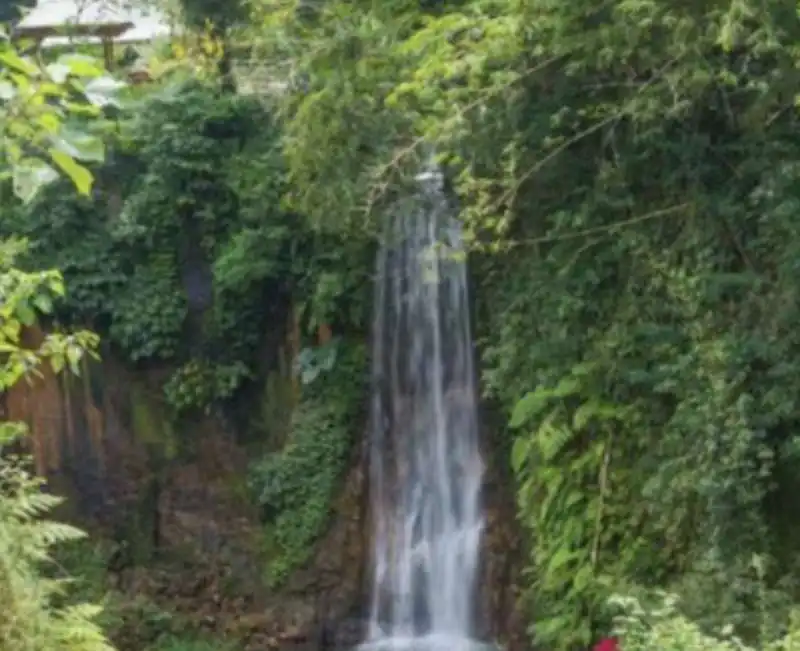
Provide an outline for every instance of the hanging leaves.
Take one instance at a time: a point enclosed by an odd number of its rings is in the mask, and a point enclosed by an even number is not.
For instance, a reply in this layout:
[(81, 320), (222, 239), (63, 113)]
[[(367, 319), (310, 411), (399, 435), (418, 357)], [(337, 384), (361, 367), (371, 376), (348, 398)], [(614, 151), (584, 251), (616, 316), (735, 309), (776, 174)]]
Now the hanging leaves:
[(0, 162), (0, 177), (12, 177), (15, 194), (28, 203), (42, 187), (52, 182), (62, 174), (71, 179), (80, 194), (87, 195), (92, 191), (93, 176), (85, 164), (103, 160), (103, 145), (100, 135), (85, 122), (75, 118), (100, 117), (100, 108), (116, 103), (122, 84), (106, 76), (101, 67), (88, 57), (72, 54), (62, 56), (55, 62), (42, 67), (31, 57), (19, 53), (6, 35), (0, 35), (0, 118), (0, 149), (4, 153)]

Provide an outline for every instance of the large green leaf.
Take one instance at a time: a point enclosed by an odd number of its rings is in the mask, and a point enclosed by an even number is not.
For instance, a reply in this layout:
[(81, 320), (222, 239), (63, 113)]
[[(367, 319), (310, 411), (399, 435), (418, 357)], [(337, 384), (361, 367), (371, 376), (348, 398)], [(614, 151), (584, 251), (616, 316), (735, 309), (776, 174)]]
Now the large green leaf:
[(74, 158), (63, 152), (52, 148), (49, 153), (51, 157), (58, 166), (73, 182), (80, 193), (87, 196), (91, 190), (93, 182), (93, 177), (90, 171), (78, 163)]
[(536, 390), (528, 393), (519, 400), (514, 407), (509, 423), (510, 428), (519, 428), (540, 412), (547, 404), (551, 396), (547, 390), (540, 388)]
[(13, 184), (15, 194), (20, 197), (23, 201), (28, 202), (38, 193), (41, 188), (58, 178), (58, 173), (49, 165), (42, 161), (38, 161), (34, 159), (28, 159), (21, 164), (15, 166), (12, 172)]
[(103, 162), (105, 155), (104, 146), (102, 140), (95, 136), (72, 129), (66, 128), (60, 131), (57, 137), (53, 138), (53, 148), (60, 152), (78, 160), (96, 162)]
[(512, 446), (511, 457), (511, 463), (513, 471), (517, 473), (521, 470), (528, 456), (532, 443), (531, 438), (522, 435), (517, 437)]

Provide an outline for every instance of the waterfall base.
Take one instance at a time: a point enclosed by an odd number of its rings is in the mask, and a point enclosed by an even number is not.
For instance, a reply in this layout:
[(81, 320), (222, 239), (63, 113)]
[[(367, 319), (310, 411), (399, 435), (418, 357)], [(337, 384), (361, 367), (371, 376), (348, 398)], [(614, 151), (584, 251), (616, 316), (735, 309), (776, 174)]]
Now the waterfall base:
[(407, 637), (399, 636), (384, 637), (369, 641), (358, 646), (355, 651), (498, 651), (494, 645), (473, 639), (444, 634), (430, 634), (422, 636), (411, 636)]

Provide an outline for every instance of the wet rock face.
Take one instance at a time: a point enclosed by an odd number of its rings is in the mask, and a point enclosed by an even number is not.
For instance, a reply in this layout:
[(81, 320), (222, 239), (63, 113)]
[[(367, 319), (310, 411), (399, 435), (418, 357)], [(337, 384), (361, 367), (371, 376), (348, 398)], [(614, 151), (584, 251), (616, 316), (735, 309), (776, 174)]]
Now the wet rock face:
[(501, 425), (495, 423), (491, 431), (484, 432), (486, 471), (484, 487), (485, 527), (480, 584), (483, 588), (478, 606), (479, 638), (496, 643), (508, 651), (520, 651), (529, 648), (525, 615), (520, 598), (522, 577), (525, 563), (523, 534), (516, 517), (514, 480), (507, 468), (506, 455), (502, 449), (491, 449), (491, 441), (496, 438)]
[[(187, 617), (203, 630), (243, 638), (247, 651), (287, 648), (350, 649), (363, 640), (371, 580), (371, 537), (365, 449), (354, 450), (352, 464), (333, 507), (330, 527), (309, 564), (291, 576), (279, 590), (266, 590), (261, 579), (264, 564), (258, 515), (241, 491), (249, 458), (226, 425), (213, 417), (204, 418), (191, 426), (191, 455), (179, 450), (187, 432), (174, 432), (159, 405), (162, 377), (156, 372), (133, 372), (107, 355), (102, 365), (68, 385), (48, 373), (32, 386), (22, 383), (4, 398), (3, 417), (29, 423), (38, 470), (52, 479), (54, 489), (70, 498), (71, 515), (88, 524), (93, 533), (126, 542), (125, 554), (114, 568), (118, 587), (133, 594), (149, 595), (167, 611)], [(522, 544), (515, 517), (513, 483), (503, 472), (505, 455), (488, 450), (485, 495), (486, 520), (477, 633), (483, 640), (500, 642), (510, 651), (526, 648), (525, 622), (518, 605), (516, 584), (522, 575)], [(482, 437), (491, 447), (491, 432)], [(156, 559), (171, 558), (167, 565)]]
[[(278, 590), (267, 590), (261, 578), (265, 560), (259, 549), (260, 526), (255, 512), (231, 491), (230, 478), (240, 476), (235, 457), (242, 452), (234, 445), (215, 437), (201, 445), (195, 462), (175, 466), (169, 473), (159, 501), (162, 550), (171, 550), (180, 555), (182, 566), (166, 581), (174, 593), (180, 590), (181, 594), (163, 595), (163, 601), (172, 611), (178, 606), (182, 615), (200, 622), (206, 631), (243, 640), (245, 650), (349, 648), (361, 641), (361, 626), (347, 617), (362, 603), (362, 572), (367, 542), (361, 515), (361, 501), (365, 493), (362, 468), (356, 462), (343, 482), (342, 492), (334, 505), (330, 528), (318, 545), (316, 554), (308, 565), (295, 573)], [(230, 467), (214, 467), (221, 459), (227, 459)]]
[(309, 641), (315, 649), (322, 651), (351, 651), (364, 641), (368, 628), (368, 620), (361, 618), (342, 618), (344, 619), (323, 621), (317, 628), (313, 639)]
[[(326, 644), (356, 637), (356, 626), (338, 626), (363, 600), (363, 560), (369, 556), (363, 504), (366, 490), (360, 452), (354, 451), (353, 462), (332, 509), (331, 523), (311, 562), (277, 590), (267, 590), (262, 579), (265, 561), (258, 513), (243, 490), (249, 458), (229, 427), (213, 416), (192, 423), (189, 450), (185, 449), (187, 432), (174, 432), (162, 407), (160, 387), (163, 379), (157, 372), (133, 372), (108, 356), (84, 378), (67, 383), (45, 372), (44, 378), (31, 386), (23, 383), (3, 399), (3, 417), (29, 423), (33, 450), (40, 472), (51, 479), (51, 488), (69, 497), (69, 510), (61, 516), (77, 520), (95, 534), (121, 543), (121, 551), (113, 558), (114, 587), (150, 599), (166, 611), (187, 620), (199, 630), (242, 638), (248, 651), (276, 649), (293, 640), (311, 644), (324, 621)], [(143, 648), (132, 640), (130, 650)]]

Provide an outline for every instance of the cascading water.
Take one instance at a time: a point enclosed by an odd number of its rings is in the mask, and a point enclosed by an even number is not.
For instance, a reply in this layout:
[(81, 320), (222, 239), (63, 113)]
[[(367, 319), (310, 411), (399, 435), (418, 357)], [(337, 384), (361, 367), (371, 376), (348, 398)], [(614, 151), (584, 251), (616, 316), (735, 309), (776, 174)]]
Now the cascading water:
[(416, 649), (451, 651), (474, 649), (475, 594), (483, 520), (480, 498), (483, 469), (479, 446), (474, 370), (466, 272), (460, 227), (445, 196), (440, 173), (431, 171), (417, 177), (421, 189), (410, 210), (401, 211), (387, 231), (378, 262), (374, 331), (371, 463), (371, 492), (374, 526), (374, 580), (370, 632), (365, 647), (375, 650)]

